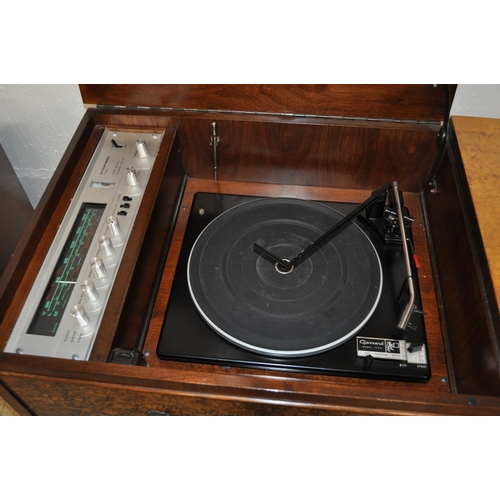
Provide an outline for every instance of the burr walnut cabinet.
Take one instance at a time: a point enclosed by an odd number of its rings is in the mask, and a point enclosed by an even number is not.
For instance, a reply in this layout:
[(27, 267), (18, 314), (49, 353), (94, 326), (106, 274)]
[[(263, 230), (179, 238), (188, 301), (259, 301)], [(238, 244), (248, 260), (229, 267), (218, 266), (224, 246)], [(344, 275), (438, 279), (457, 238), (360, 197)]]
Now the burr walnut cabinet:
[[(22, 415), (370, 415), (500, 414), (500, 377), (497, 244), (498, 209), (490, 194), (497, 177), (499, 122), (448, 116), (455, 86), (436, 85), (80, 85), (83, 100), (89, 106), (0, 281), (0, 394)], [(432, 377), (425, 383), (350, 377), (162, 360), (155, 355), (193, 197), (198, 192), (359, 203), (385, 183), (397, 181), (412, 216), (413, 240), (420, 263), (418, 274)], [(27, 296), (104, 130), (147, 131), (163, 134), (162, 142), (88, 361), (4, 352), (5, 348)], [(123, 363), (112, 354), (125, 348), (133, 348), (134, 361)]]

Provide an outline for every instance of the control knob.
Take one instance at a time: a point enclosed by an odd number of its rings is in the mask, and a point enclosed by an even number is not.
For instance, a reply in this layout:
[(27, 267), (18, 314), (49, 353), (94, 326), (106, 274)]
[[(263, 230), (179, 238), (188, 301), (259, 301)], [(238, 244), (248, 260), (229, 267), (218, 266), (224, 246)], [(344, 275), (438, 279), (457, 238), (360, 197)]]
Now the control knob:
[(118, 218), (115, 216), (109, 216), (106, 221), (109, 229), (110, 231), (111, 236), (116, 237), (121, 236), (122, 232)]
[(98, 299), (100, 299), (99, 294), (93, 281), (89, 280), (85, 280), (81, 286), (83, 298), (85, 303), (86, 310), (91, 313), (96, 312), (102, 309), (102, 301)]
[(135, 168), (131, 167), (130, 167), (126, 169), (125, 173), (126, 179), (128, 186), (133, 187), (139, 186), (139, 182), (137, 172)]
[(97, 257), (95, 257), (90, 261), (92, 271), (95, 278), (99, 280), (104, 280), (107, 276), (107, 271), (105, 266), (104, 263), (101, 258)]
[(136, 147), (138, 155), (141, 158), (146, 158), (149, 156), (149, 152), (145, 141), (139, 138), (136, 142)]
[(112, 258), (115, 254), (115, 250), (111, 241), (110, 237), (106, 236), (101, 236), (99, 239), (99, 247), (102, 253), (103, 257), (108, 258)]
[(93, 282), (89, 280), (85, 280), (81, 286), (84, 298), (88, 303), (93, 303), (97, 301), (99, 297), (99, 295), (95, 286)]
[(72, 308), (71, 313), (71, 315), (73, 318), (75, 322), (78, 327), (83, 328), (87, 327), (90, 323), (90, 320), (84, 308), (80, 305), (76, 305)]

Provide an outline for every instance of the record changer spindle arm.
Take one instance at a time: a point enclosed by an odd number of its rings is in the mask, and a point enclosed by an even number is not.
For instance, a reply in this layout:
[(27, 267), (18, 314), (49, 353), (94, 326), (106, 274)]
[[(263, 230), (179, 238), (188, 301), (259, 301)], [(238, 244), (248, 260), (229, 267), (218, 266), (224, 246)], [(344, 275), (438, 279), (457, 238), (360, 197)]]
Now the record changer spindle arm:
[(292, 268), (301, 262), (335, 234), (349, 224), (350, 222), (373, 204), (382, 199), (385, 199), (392, 186), (388, 183), (378, 190), (374, 192), (371, 196), (352, 211), (330, 229), (327, 231), (305, 249), (300, 252), (296, 257), (289, 261), (278, 257), (271, 252), (254, 242), (254, 248), (279, 266), (280, 270), (284, 272), (290, 271)]
[(397, 325), (398, 329), (405, 330), (409, 322), (411, 315), (415, 309), (415, 295), (411, 268), (408, 250), (402, 210), (399, 197), (398, 185), (396, 181), (391, 184), (387, 184), (373, 194), (356, 208), (297, 255), (296, 257), (289, 261), (278, 257), (271, 252), (254, 242), (254, 248), (274, 263), (283, 272), (289, 272), (297, 265), (335, 234), (342, 229), (365, 210), (378, 201), (385, 199), (389, 191), (393, 189), (395, 193), (398, 220), (400, 228), (407, 274), (407, 280), (410, 294), (410, 298)]

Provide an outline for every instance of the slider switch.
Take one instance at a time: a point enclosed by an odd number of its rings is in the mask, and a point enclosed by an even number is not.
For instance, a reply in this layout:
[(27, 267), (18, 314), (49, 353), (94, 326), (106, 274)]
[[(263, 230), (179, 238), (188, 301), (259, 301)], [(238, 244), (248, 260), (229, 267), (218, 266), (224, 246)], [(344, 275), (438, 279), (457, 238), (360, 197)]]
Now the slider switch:
[(418, 352), (422, 350), (423, 346), (423, 344), (415, 344), (415, 346), (412, 342), (407, 348), (407, 350), (411, 353)]

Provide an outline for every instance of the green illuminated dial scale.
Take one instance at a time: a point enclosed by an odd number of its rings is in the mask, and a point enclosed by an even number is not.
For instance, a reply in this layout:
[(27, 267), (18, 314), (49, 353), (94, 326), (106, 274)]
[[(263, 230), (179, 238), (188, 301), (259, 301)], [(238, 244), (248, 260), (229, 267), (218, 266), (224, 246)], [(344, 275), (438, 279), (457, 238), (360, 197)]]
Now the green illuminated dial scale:
[(114, 131), (106, 129), (102, 136), (40, 270), (5, 349), (6, 352), (83, 360), (88, 359), (97, 334), (104, 310), (117, 272), (161, 143), (164, 134)]
[(106, 205), (84, 203), (68, 237), (35, 314), (27, 331), (28, 334), (52, 336), (56, 335), (58, 327), (68, 304), (73, 290), (78, 283), (78, 277), (87, 257), (90, 245), (95, 235)]

